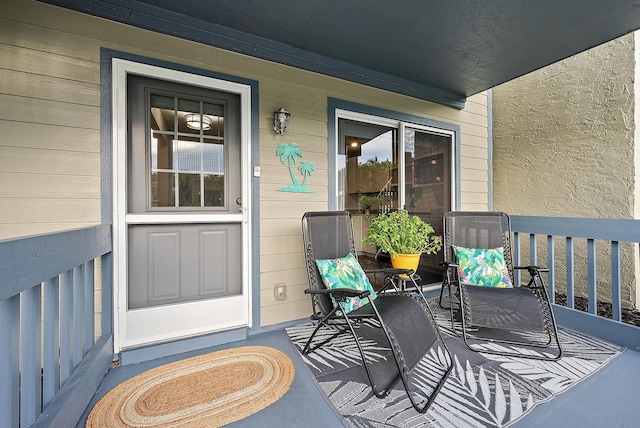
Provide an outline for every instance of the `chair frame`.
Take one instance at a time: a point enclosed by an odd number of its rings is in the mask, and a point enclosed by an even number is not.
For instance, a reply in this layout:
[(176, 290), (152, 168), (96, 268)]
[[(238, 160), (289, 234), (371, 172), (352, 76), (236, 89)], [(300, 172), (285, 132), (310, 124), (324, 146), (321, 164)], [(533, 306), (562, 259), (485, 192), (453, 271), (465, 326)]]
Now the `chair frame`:
[[(445, 213), (443, 218), (444, 232), (445, 261), (440, 264), (444, 267), (442, 287), (440, 291), (439, 306), (446, 309), (443, 303), (444, 290), (447, 289), (451, 314), (452, 329), (458, 336), (462, 336), (463, 340), (468, 348), (477, 352), (542, 360), (558, 360), (563, 356), (556, 321), (548, 294), (548, 290), (541, 273), (549, 272), (548, 268), (531, 265), (527, 266), (513, 266), (511, 238), (511, 222), (508, 214), (496, 211), (492, 212), (452, 211)], [(453, 251), (449, 248), (457, 243), (452, 242), (448, 219), (455, 216), (491, 216), (502, 217), (502, 243), (505, 261), (513, 286), (528, 289), (537, 297), (542, 313), (543, 323), (547, 337), (547, 342), (533, 344), (525, 340), (507, 339), (499, 339), (473, 335), (469, 332), (473, 327), (468, 316), (470, 302), (464, 291), (464, 287), (460, 285), (458, 266), (453, 259)], [(482, 342), (493, 342), (540, 350), (550, 348), (553, 344), (557, 349), (557, 353), (548, 356), (513, 352), (501, 352), (483, 349), (476, 349), (473, 345)], [(524, 286), (515, 282), (513, 273), (517, 270), (526, 270), (530, 276), (528, 283)], [(460, 317), (462, 325), (461, 329), (455, 327), (456, 314)], [(453, 301), (454, 296), (458, 302)]]
[[(448, 367), (430, 395), (422, 406), (416, 401), (410, 390), (408, 377), (413, 367), (408, 367), (405, 360), (392, 332), (388, 329), (374, 301), (370, 300), (367, 305), (373, 310), (373, 314), (346, 313), (341, 307), (342, 303), (353, 297), (365, 298), (369, 296), (370, 291), (359, 291), (347, 288), (326, 289), (322, 280), (316, 274), (317, 270), (312, 246), (310, 242), (307, 222), (310, 217), (321, 215), (343, 215), (348, 216), (349, 224), (349, 251), (357, 256), (354, 240), (353, 224), (350, 213), (346, 211), (326, 211), (322, 212), (306, 212), (302, 220), (303, 241), (305, 245), (305, 259), (310, 288), (305, 290), (305, 294), (311, 295), (312, 307), (311, 320), (318, 322), (302, 351), (303, 355), (314, 351), (348, 329), (356, 342), (369, 383), (375, 396), (379, 398), (385, 398), (400, 380), (413, 406), (419, 413), (425, 413), (433, 402), (437, 394), (444, 384), (453, 367), (453, 359), (448, 348), (441, 335), (432, 313), (422, 291), (422, 284), (418, 285), (413, 270), (389, 268), (385, 269), (367, 270), (366, 273), (383, 274), (386, 278), (382, 289), (378, 293), (378, 298), (382, 298), (386, 295), (411, 295), (412, 293), (399, 290), (395, 282), (400, 274), (407, 275), (415, 287), (417, 293), (413, 293), (419, 300), (432, 324), (436, 335), (436, 343), (440, 343), (448, 359)], [(398, 372), (397, 376), (388, 385), (378, 386), (374, 381), (362, 346), (352, 325), (366, 318), (374, 318), (378, 320), (390, 347)], [(340, 320), (342, 328), (334, 335), (312, 347), (311, 344), (317, 332), (323, 327), (333, 328), (332, 321)], [(320, 298), (331, 296), (339, 303), (328, 312), (324, 311)], [(341, 315), (336, 315), (339, 310)], [(346, 326), (342, 325), (342, 320)]]

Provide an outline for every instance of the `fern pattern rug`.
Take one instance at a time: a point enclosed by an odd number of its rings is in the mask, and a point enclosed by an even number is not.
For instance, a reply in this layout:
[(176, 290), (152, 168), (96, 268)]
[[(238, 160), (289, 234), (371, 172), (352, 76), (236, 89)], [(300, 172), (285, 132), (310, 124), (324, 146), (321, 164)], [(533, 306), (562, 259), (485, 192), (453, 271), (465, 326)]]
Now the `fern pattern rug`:
[[(326, 395), (351, 427), (506, 427), (520, 419), (540, 403), (546, 402), (594, 373), (622, 351), (621, 347), (568, 330), (560, 329), (559, 334), (564, 353), (559, 361), (545, 361), (514, 357), (507, 357), (470, 351), (452, 331), (449, 313), (431, 303), (434, 314), (454, 361), (454, 366), (446, 382), (426, 414), (415, 412), (400, 382), (385, 399), (376, 398), (371, 392), (357, 347), (349, 332), (331, 338), (336, 332), (325, 328), (321, 329), (313, 343), (329, 340), (322, 346), (303, 358)], [(389, 357), (388, 350), (369, 338), (376, 327), (362, 322), (357, 331), (365, 350), (366, 357), (372, 361)], [(445, 366), (444, 354), (437, 349), (425, 356), (414, 370), (418, 382)], [(307, 323), (285, 329), (292, 342), (300, 351), (313, 330), (314, 324)]]

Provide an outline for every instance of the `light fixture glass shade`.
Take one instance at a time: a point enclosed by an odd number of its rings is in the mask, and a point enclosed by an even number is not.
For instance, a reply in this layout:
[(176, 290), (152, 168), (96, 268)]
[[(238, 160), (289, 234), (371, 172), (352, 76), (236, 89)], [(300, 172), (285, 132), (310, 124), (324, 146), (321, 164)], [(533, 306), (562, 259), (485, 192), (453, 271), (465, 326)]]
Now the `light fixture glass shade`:
[(191, 129), (198, 130), (207, 130), (211, 129), (212, 124), (213, 120), (210, 116), (193, 113), (189, 113), (184, 116), (186, 123), (187, 127)]
[(281, 107), (276, 111), (274, 113), (274, 126), (273, 128), (276, 134), (284, 134), (290, 117), (290, 113), (283, 108), (285, 107)]

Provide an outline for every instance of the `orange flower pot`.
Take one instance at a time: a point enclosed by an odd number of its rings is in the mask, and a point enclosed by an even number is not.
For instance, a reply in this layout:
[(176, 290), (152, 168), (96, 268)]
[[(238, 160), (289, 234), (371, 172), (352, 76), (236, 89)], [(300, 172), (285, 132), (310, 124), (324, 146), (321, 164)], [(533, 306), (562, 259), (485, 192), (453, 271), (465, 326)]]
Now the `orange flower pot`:
[[(421, 254), (419, 253), (417, 254), (399, 254), (391, 259), (392, 267), (400, 269), (411, 269), (415, 272), (417, 272), (418, 267), (420, 260)], [(401, 278), (408, 279), (408, 276), (404, 275), (400, 275)]]

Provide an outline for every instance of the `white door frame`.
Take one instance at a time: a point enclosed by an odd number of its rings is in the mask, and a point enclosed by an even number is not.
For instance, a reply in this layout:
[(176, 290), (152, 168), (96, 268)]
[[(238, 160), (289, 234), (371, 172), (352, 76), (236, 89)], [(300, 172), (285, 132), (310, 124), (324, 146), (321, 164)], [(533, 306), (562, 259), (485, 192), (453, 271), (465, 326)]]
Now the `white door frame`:
[[(251, 260), (251, 232), (252, 194), (250, 179), (251, 163), (251, 86), (195, 74), (114, 58), (112, 62), (112, 143), (113, 211), (113, 241), (114, 256), (113, 260), (114, 296), (114, 352), (118, 353), (123, 349), (211, 332), (252, 325), (251, 290), (252, 265)], [(131, 339), (126, 337), (127, 289), (127, 209), (126, 205), (127, 185), (127, 152), (126, 148), (127, 134), (127, 90), (126, 83), (128, 74), (133, 74), (237, 94), (240, 96), (241, 179), (242, 205), (241, 217), (242, 241), (242, 291), (245, 301), (246, 314), (242, 322), (227, 323), (223, 320), (215, 320), (212, 315), (210, 325), (201, 325), (182, 332), (180, 336), (173, 334), (160, 334), (153, 337)], [(201, 222), (206, 219), (206, 215), (193, 214), (189, 216), (189, 222)], [(216, 327), (211, 326), (215, 321)]]

